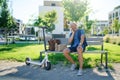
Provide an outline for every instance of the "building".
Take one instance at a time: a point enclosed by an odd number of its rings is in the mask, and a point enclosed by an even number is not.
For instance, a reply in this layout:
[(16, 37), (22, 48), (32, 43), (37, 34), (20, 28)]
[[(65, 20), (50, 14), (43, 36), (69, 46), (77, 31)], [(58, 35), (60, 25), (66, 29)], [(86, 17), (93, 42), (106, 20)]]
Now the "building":
[(62, 1), (60, 0), (44, 0), (44, 6), (57, 6), (62, 7)]
[(24, 26), (25, 26), (23, 22), (21, 21), (23, 20), (16, 19), (16, 21), (17, 25), (15, 34), (23, 34), (24, 32)]
[[(16, 35), (23, 34), (23, 30), (22, 29), (24, 25), (22, 21), (18, 19), (16, 19), (14, 18), (15, 21), (17, 25), (13, 30), (12, 28), (8, 35), (12, 36), (10, 35)], [(0, 34), (4, 34), (5, 30), (4, 28), (0, 28)]]
[(114, 19), (118, 19), (120, 22), (120, 6), (116, 6), (118, 7), (114, 8), (114, 10), (109, 13), (109, 25), (111, 25)]
[(96, 20), (92, 27), (91, 32), (91, 34), (97, 34), (98, 35), (103, 34), (104, 29), (107, 27), (109, 27), (109, 23), (108, 20), (98, 20), (97, 22)]
[(44, 15), (46, 12), (54, 10), (57, 12), (57, 20), (55, 24), (55, 30), (52, 31), (52, 34), (63, 34), (64, 32), (64, 19), (63, 8), (61, 4), (62, 2), (59, 0), (58, 1), (54, 0), (44, 0), (44, 6), (40, 6), (39, 9), (39, 13), (42, 15)]

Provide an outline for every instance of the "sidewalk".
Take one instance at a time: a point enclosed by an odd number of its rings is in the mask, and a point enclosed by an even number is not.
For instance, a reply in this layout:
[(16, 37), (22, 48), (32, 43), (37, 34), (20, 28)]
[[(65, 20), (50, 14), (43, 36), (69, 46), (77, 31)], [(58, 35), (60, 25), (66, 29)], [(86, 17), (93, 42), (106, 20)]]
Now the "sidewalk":
[(96, 68), (90, 69), (84, 69), (83, 73), (85, 74), (81, 76), (77, 76), (77, 74), (76, 76), (77, 70), (73, 71), (70, 71), (68, 66), (64, 66), (61, 64), (53, 65), (51, 70), (49, 71), (44, 70), (46, 69), (40, 68), (39, 66), (29, 65), (31, 66), (26, 66), (25, 63), (15, 62), (4, 61), (0, 61), (0, 80), (119, 80), (120, 78), (120, 63), (116, 64), (114, 64), (115, 71), (111, 71), (107, 73), (103, 70), (104, 71), (100, 71)]

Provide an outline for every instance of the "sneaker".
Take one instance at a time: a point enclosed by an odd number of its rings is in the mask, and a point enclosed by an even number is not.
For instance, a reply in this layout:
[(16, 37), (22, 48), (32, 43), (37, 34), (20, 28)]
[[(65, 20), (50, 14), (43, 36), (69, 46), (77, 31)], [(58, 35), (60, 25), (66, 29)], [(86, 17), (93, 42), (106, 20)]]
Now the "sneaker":
[(70, 69), (73, 71), (74, 69), (75, 71), (76, 65), (76, 64), (72, 64)]
[(77, 75), (80, 76), (82, 75), (82, 71), (83, 70), (79, 69)]

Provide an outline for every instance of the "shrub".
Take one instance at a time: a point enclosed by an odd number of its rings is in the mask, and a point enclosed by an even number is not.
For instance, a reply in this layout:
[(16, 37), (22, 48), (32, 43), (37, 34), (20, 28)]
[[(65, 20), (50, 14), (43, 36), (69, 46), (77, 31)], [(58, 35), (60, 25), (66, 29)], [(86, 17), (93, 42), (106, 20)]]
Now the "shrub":
[(120, 42), (118, 42), (118, 45), (120, 45)]
[(115, 44), (120, 45), (120, 37), (118, 37), (116, 41), (117, 43)]
[(104, 41), (107, 43), (111, 42), (110, 41), (110, 37), (111, 36), (108, 35), (104, 36)]
[(110, 41), (110, 38), (108, 36), (105, 41), (107, 43), (111, 42)]
[(114, 42), (113, 40), (113, 44), (116, 44), (115, 40)]

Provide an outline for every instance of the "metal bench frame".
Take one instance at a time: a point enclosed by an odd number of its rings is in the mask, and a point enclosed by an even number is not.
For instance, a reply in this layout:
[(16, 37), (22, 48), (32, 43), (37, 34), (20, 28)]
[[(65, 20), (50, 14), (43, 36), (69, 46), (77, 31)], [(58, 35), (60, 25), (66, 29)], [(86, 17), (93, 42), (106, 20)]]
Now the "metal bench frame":
[[(84, 53), (101, 53), (101, 65), (104, 65), (107, 72), (108, 66), (108, 53), (105, 49), (104, 51), (103, 38), (104, 37), (89, 37), (91, 38), (86, 38), (88, 45), (88, 46), (95, 45), (100, 45), (101, 46), (101, 50), (91, 50), (93, 51), (88, 50), (83, 52)], [(40, 61), (42, 61), (42, 54), (46, 52), (49, 53), (62, 53), (64, 52), (54, 51), (50, 51), (46, 49), (46, 48), (45, 46), (45, 51), (41, 51), (40, 54)], [(61, 44), (68, 44), (68, 39), (66, 38), (56, 38), (61, 40)], [(103, 53), (105, 56), (105, 66), (103, 63)], [(46, 47), (46, 44), (47, 43), (49, 39), (47, 39), (43, 42), (46, 42), (45, 44)], [(78, 52), (74, 52), (72, 53), (76, 53)]]

